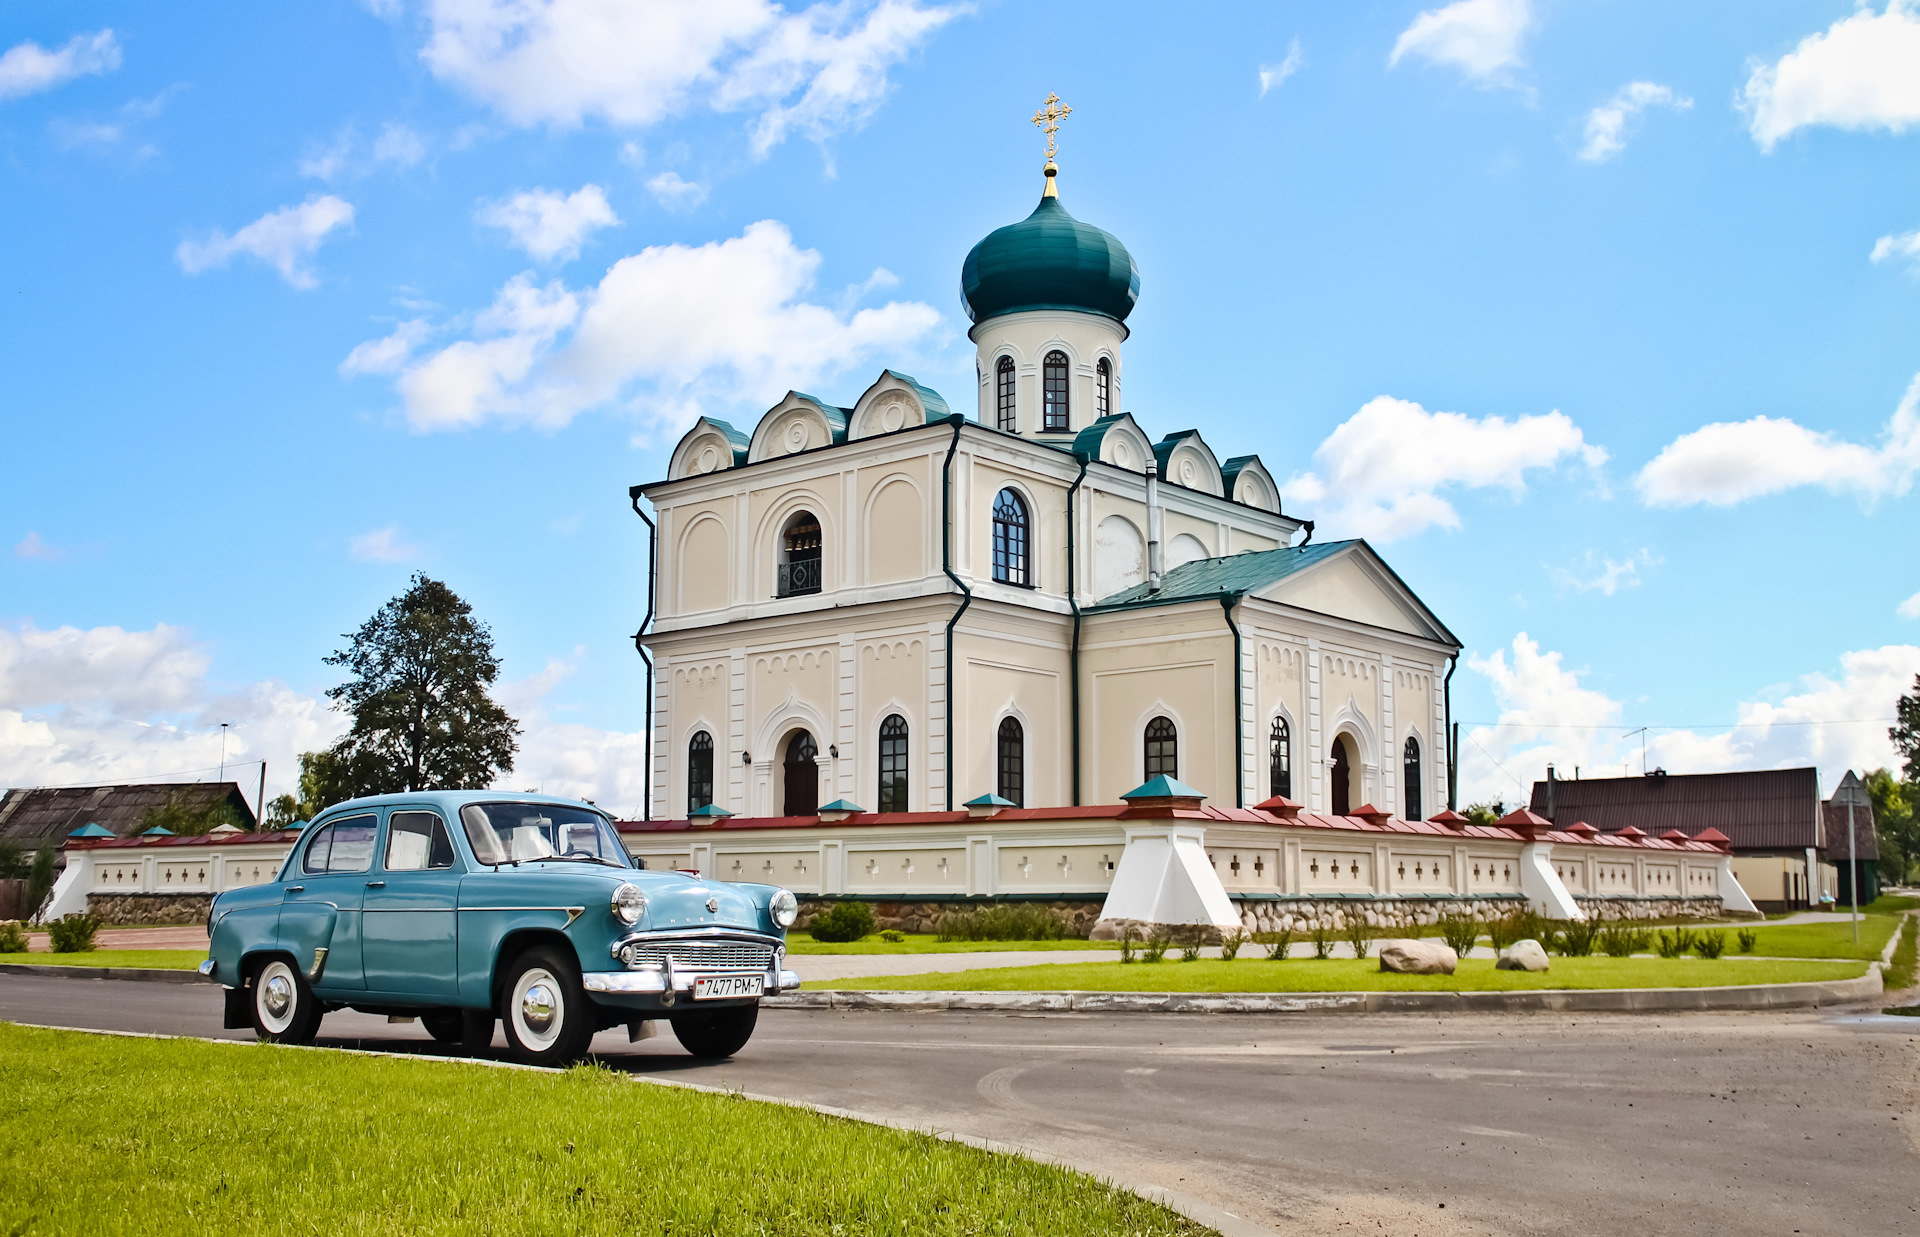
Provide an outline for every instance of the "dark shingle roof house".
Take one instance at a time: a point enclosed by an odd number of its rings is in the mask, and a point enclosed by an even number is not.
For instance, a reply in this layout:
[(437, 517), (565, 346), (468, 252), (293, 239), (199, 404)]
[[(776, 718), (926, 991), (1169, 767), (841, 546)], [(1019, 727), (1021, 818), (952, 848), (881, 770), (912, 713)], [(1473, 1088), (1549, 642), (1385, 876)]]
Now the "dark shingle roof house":
[(118, 838), (138, 834), (147, 811), (164, 806), (170, 796), (189, 809), (206, 810), (224, 798), (245, 828), (254, 829), (257, 824), (253, 808), (235, 781), (211, 783), (154, 783), (8, 790), (0, 800), (0, 839), (30, 851), (45, 843), (57, 846), (76, 830), (95, 823)]
[(1657, 772), (1639, 777), (1540, 781), (1533, 783), (1531, 809), (1563, 826), (1581, 820), (1610, 835), (1631, 826), (1655, 837), (1674, 828), (1692, 837), (1711, 827), (1728, 836), (1734, 851), (1827, 849), (1832, 834), (1823, 826), (1817, 769), (1805, 768), (1683, 775)]

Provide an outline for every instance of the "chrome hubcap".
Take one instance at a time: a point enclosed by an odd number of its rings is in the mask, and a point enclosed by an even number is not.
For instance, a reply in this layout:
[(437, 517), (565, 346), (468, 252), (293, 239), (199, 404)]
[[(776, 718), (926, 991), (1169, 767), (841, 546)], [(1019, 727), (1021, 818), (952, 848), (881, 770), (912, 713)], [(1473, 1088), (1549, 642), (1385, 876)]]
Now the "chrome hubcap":
[(557, 1002), (553, 991), (545, 983), (535, 983), (524, 991), (521, 1003), (521, 1018), (529, 1029), (543, 1035), (550, 1030), (554, 1022)]
[(263, 998), (265, 1008), (274, 1018), (284, 1017), (292, 1004), (293, 996), (292, 986), (285, 976), (276, 974), (272, 976), (266, 981)]

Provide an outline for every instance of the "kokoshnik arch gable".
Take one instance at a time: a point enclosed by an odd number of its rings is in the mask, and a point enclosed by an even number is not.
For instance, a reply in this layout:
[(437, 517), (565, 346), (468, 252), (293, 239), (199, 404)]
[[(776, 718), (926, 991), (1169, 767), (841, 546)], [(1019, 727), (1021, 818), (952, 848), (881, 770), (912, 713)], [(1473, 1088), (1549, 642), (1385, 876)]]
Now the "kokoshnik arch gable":
[(886, 369), (849, 408), (791, 391), (748, 432), (702, 417), (673, 450), (666, 479), (632, 489), (655, 508), (654, 619), (636, 639), (652, 664), (650, 819), (628, 825), (628, 846), (650, 862), (818, 894), (925, 900), (1013, 895), (1101, 902), (1104, 922), (1258, 924), (1277, 910), (1258, 902), (1362, 896), (1439, 906), (1461, 896), (1524, 897), (1550, 913), (1579, 915), (1581, 899), (1689, 900), (1703, 911), (1746, 906), (1716, 845), (1665, 840), (1656, 872), (1625, 844), (1514, 819), (1491, 831), (1468, 828), (1450, 809), (1445, 681), (1461, 644), (1365, 541), (1312, 542), (1313, 524), (1283, 512), (1275, 479), (1254, 454), (1220, 460), (1193, 429), (1153, 437), (1124, 409), (1126, 321), (1141, 291), (1137, 265), (1119, 239), (1068, 214), (1057, 193), (1051, 130), (1065, 110), (1049, 99), (1044, 195), (1027, 219), (993, 231), (966, 256), (961, 281), (978, 363), (974, 417), (907, 375)]

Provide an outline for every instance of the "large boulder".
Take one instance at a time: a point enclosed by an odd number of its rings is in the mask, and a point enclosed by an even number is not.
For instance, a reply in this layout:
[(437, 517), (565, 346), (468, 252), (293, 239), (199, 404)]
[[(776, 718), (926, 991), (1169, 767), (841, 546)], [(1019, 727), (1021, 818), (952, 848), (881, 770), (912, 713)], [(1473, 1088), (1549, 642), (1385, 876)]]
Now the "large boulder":
[(1410, 939), (1391, 939), (1380, 942), (1378, 953), (1381, 971), (1411, 974), (1454, 974), (1458, 963), (1458, 956), (1452, 948), (1441, 942)]
[(1548, 955), (1539, 940), (1525, 939), (1500, 952), (1496, 969), (1542, 972), (1549, 970)]

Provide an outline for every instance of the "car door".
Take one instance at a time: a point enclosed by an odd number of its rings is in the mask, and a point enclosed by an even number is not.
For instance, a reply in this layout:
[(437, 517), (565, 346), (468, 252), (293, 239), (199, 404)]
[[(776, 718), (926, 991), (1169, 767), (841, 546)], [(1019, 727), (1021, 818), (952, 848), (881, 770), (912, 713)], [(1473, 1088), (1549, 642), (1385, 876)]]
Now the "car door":
[(368, 990), (451, 1001), (457, 994), (457, 906), (461, 869), (446, 821), (431, 809), (394, 808), (389, 812), (379, 868), (366, 882), (362, 913), (364, 970)]
[(317, 990), (363, 990), (361, 908), (377, 835), (378, 815), (369, 811), (332, 819), (313, 828), (286, 882), (279, 920), (279, 936)]

